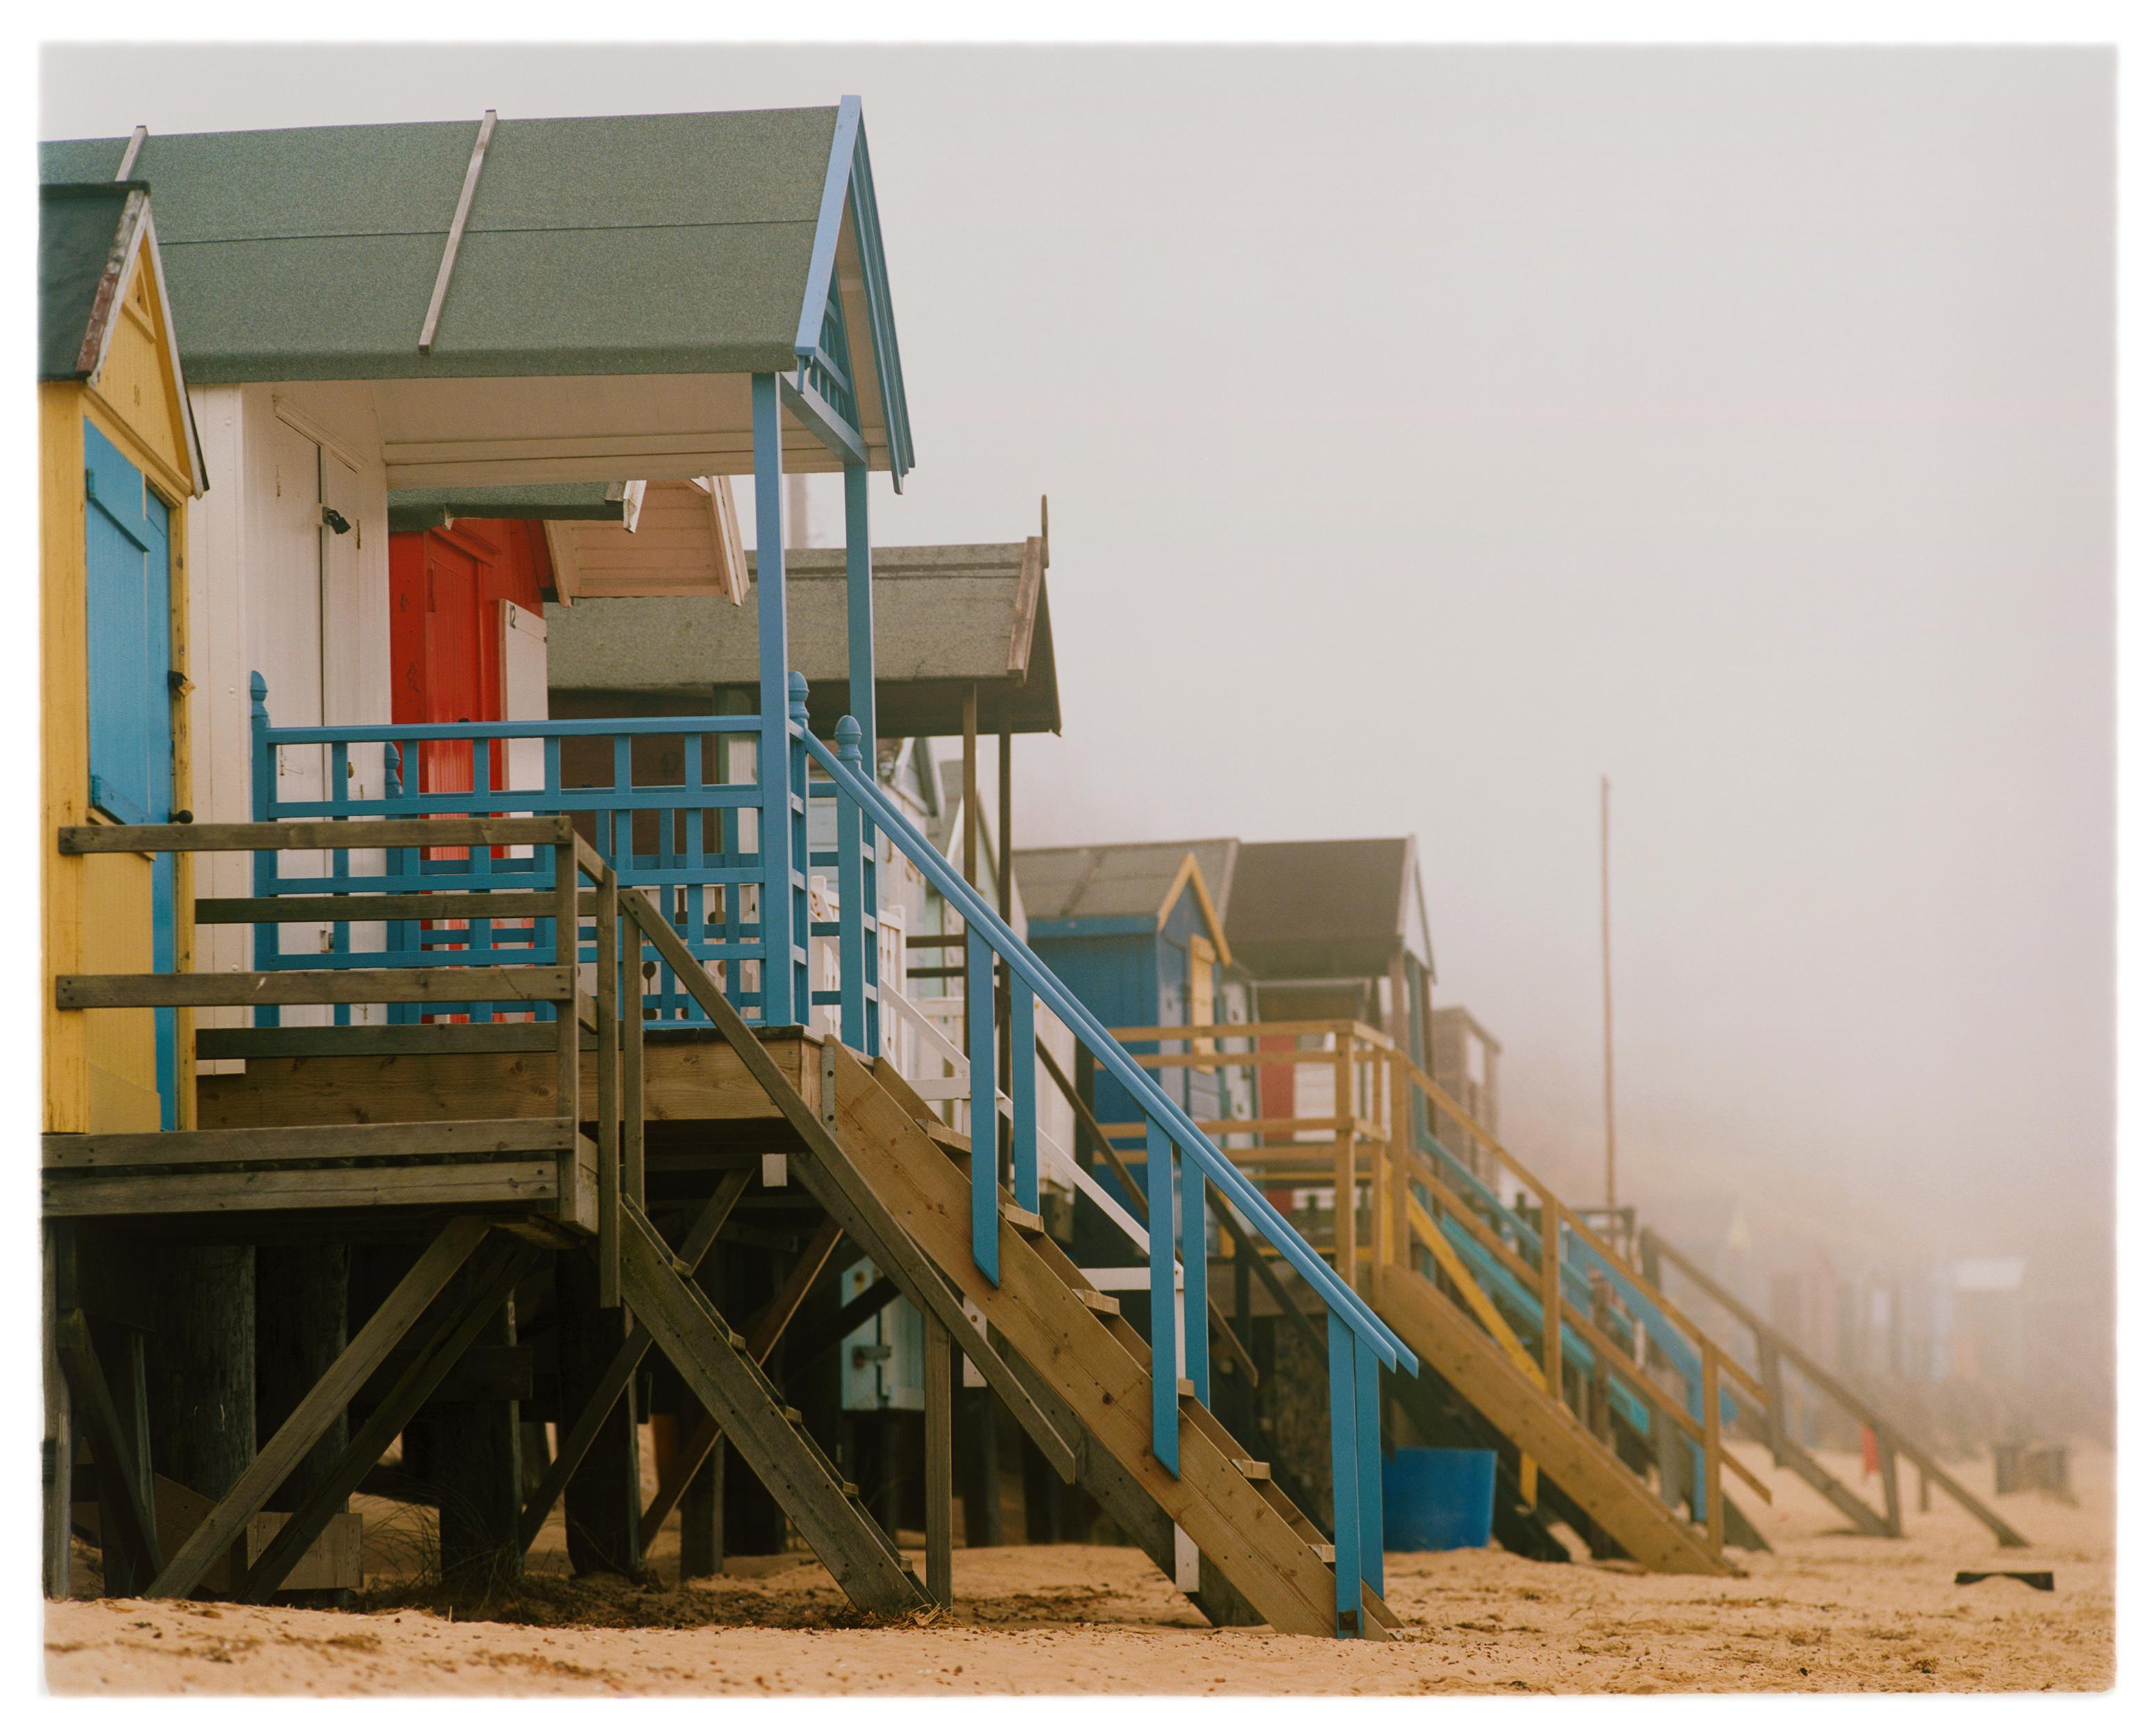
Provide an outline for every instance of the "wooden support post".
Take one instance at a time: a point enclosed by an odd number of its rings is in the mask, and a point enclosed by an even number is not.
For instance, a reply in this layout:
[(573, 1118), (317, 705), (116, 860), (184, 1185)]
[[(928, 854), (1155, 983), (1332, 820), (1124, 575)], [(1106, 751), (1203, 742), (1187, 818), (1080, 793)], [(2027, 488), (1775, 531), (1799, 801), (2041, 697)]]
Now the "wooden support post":
[(1927, 1471), (1918, 1468), (1918, 1510), (1926, 1514), (1931, 1510), (1931, 1481)]
[(145, 1498), (139, 1458), (132, 1449), (94, 1345), (86, 1318), (78, 1308), (61, 1315), (57, 1329), (57, 1349), (72, 1398), (94, 1457), (106, 1570), (105, 1596), (135, 1595), (152, 1581), (162, 1568), (151, 1500)]
[(256, 1601), (273, 1593), (307, 1552), (334, 1514), (341, 1510), (367, 1472), (469, 1349), (485, 1321), (505, 1304), (517, 1283), (540, 1257), (540, 1250), (504, 1237), (478, 1253), (460, 1272), (430, 1321), (414, 1330), (401, 1371), (380, 1402), (353, 1430), (350, 1442), (320, 1484), (301, 1502), (248, 1570), (237, 1592), (242, 1601)]
[(1539, 1210), (1541, 1329), (1544, 1379), (1551, 1395), (1560, 1405), (1564, 1399), (1561, 1326), (1560, 1215), (1551, 1196), (1543, 1192)]
[[(440, 1563), (442, 1579), (493, 1580), (520, 1572), (522, 1550), (517, 1529), (523, 1503), (521, 1407), (518, 1400), (456, 1400), (425, 1405), (405, 1432), (407, 1446), (417, 1429), (428, 1437), (431, 1483), (438, 1509)], [(476, 1344), (513, 1347), (517, 1340), (513, 1297), (487, 1315), (472, 1336)]]
[(1765, 1340), (1758, 1345), (1761, 1378), (1768, 1393), (1764, 1414), (1767, 1440), (1775, 1468), (1785, 1464), (1784, 1444), (1787, 1437), (1784, 1376), (1777, 1346)]
[(339, 1415), (451, 1281), (485, 1236), (486, 1226), (479, 1220), (462, 1218), (447, 1226), (308, 1394), (244, 1469), (153, 1582), (147, 1595), (161, 1597), (190, 1594), (211, 1564), (232, 1544), (306, 1455), (325, 1427)]
[[(255, 1409), (259, 1430), (272, 1432), (291, 1415), (347, 1345), (350, 1250), (345, 1243), (263, 1244), (255, 1252)], [(348, 1419), (341, 1411), (331, 1417), (317, 1441), (268, 1500), (271, 1508), (288, 1512), (344, 1451), (348, 1435)]]
[(922, 1316), (925, 1371), (925, 1502), (926, 1582), (930, 1597), (945, 1610), (952, 1606), (952, 1396), (956, 1379), (956, 1356), (947, 1330), (932, 1315)]
[(49, 1598), (65, 1598), (70, 1590), (74, 1437), (69, 1389), (59, 1351), (59, 1325), (62, 1312), (74, 1305), (72, 1264), (74, 1234), (70, 1227), (48, 1222), (43, 1225), (41, 1298), (44, 1434), (42, 1444), (43, 1511), (41, 1528), (44, 1593)]
[(681, 1576), (683, 1582), (723, 1573), (724, 1543), (722, 1480), (726, 1455), (721, 1451), (710, 1453), (688, 1482), (681, 1502)]
[(1896, 1538), (1904, 1536), (1897, 1455), (1890, 1435), (1880, 1434), (1879, 1438), (1879, 1453), (1885, 1514), (1889, 1535)]
[(1335, 1119), (1339, 1142), (1335, 1171), (1334, 1265), (1341, 1279), (1350, 1289), (1356, 1288), (1358, 1225), (1356, 1143), (1354, 1132), (1355, 1100), (1350, 1034), (1343, 1024), (1335, 1034)]
[(1708, 1550), (1715, 1558), (1723, 1555), (1724, 1546), (1725, 1517), (1721, 1473), (1721, 1396), (1718, 1346), (1708, 1338), (1701, 1345), (1702, 1453), (1704, 1474), (1705, 1523)]
[[(632, 1392), (625, 1390), (610, 1408), (563, 1493), (571, 1567), (578, 1573), (610, 1571), (634, 1576), (643, 1565), (637, 1442)], [(564, 1417), (581, 1414), (629, 1334), (624, 1310), (601, 1304), (600, 1272), (588, 1254), (576, 1249), (562, 1254), (556, 1263), (555, 1285), (561, 1411)]]
[[(619, 1305), (621, 1102), (620, 1039), (622, 994), (634, 1000), (640, 985), (623, 983), (620, 978), (620, 915), (617, 881), (611, 869), (601, 876), (596, 919), (596, 1010), (597, 1233), (598, 1305), (607, 1308)], [(739, 888), (731, 888), (728, 895), (738, 897)]]
[[(1013, 864), (1010, 838), (1012, 822), (1012, 735), (1005, 720), (998, 731), (998, 826), (996, 843), (997, 912), (1007, 924), (1012, 920), (1013, 904)], [(1013, 985), (1009, 962), (998, 959), (996, 972), (996, 1016), (999, 1090), (1013, 1099), (1017, 1059), (1012, 1034)], [(1008, 1174), (1015, 1130), (1013, 1123), (998, 1134), (998, 1174)], [(1024, 1053), (1029, 1057), (1032, 1044), (1024, 1044)], [(1037, 1208), (1035, 1200), (1027, 1208)]]
[(151, 1346), (149, 1366), (151, 1427), (160, 1471), (213, 1501), (231, 1490), (253, 1457), (256, 1437), (256, 1251), (252, 1246), (168, 1246), (156, 1258), (157, 1305), (162, 1326)]

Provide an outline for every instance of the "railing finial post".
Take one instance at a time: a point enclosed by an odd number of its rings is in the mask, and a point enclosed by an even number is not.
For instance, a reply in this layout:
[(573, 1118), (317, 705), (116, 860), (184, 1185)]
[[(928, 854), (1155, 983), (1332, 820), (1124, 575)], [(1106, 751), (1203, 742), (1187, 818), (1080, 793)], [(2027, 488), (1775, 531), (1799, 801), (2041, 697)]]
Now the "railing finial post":
[(804, 673), (795, 670), (788, 676), (788, 707), (789, 721), (804, 726), (808, 718), (807, 699), (809, 685)]

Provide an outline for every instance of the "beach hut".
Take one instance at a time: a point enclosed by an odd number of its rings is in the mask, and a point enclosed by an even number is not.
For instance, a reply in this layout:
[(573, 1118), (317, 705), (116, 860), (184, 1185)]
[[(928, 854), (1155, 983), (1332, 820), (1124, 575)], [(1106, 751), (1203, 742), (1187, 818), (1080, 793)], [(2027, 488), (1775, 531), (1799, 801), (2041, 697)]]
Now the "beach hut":
[[(44, 186), (40, 198), (38, 377), (43, 709), (40, 785), (45, 958), (54, 973), (181, 969), (192, 950), (187, 886), (170, 857), (58, 855), (54, 845), (64, 825), (166, 824), (190, 807), (187, 523), (189, 506), (206, 484), (146, 186), (110, 180)], [(46, 1003), (44, 1128), (76, 1133), (179, 1127), (189, 1113), (176, 1009), (58, 1009)]]

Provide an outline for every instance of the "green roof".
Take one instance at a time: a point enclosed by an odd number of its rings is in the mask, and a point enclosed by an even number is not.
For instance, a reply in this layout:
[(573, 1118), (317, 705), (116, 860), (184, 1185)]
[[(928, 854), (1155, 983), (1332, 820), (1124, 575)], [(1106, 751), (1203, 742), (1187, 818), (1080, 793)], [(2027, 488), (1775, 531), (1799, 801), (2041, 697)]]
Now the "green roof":
[(118, 277), (146, 189), (138, 182), (115, 182), (108, 176), (98, 183), (47, 185), (41, 191), (38, 261), (38, 379), (81, 380), (91, 375), (101, 355), (103, 324), (119, 288)]
[[(502, 120), (495, 125), (431, 354), (416, 350), (477, 134), (475, 121), (163, 135), (146, 137), (131, 172), (155, 188), (167, 273), (191, 378), (198, 382), (549, 375), (792, 371), (840, 111), (834, 107), (697, 115)], [(115, 138), (44, 144), (41, 173), (52, 181), (110, 179), (126, 145)]]
[(501, 518), (624, 521), (625, 506), (624, 484), (601, 483), (560, 483), (390, 490), (389, 528), (392, 533), (415, 532), (446, 526), (458, 518)]

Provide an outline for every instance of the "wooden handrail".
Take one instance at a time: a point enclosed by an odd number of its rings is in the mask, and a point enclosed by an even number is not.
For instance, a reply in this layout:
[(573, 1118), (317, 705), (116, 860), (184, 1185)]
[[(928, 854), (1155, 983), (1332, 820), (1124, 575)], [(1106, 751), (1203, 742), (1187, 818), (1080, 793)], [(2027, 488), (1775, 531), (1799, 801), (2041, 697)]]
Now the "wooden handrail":
[[(1401, 1055), (1401, 1061), (1412, 1083), (1496, 1156), (1592, 1249), (1638, 1289), (1677, 1330), (1699, 1345), (1707, 1341), (1707, 1335), (1664, 1293), (1561, 1201), (1560, 1197), (1418, 1066)], [(1723, 1361), (1723, 1373), (1762, 1407), (1767, 1398), (1764, 1386), (1739, 1365)]]
[(565, 815), (498, 818), (452, 816), (135, 825), (69, 825), (58, 830), (58, 850), (64, 855), (103, 853), (249, 853), (264, 850), (566, 845), (575, 840), (571, 819)]
[(1641, 1233), (1641, 1244), (1672, 1264), (1706, 1294), (1753, 1333), (1760, 1347), (1769, 1345), (1775, 1356), (1793, 1365), (1824, 1394), (1871, 1428), (1882, 1448), (1896, 1449), (1993, 1533), (2001, 1547), (2028, 1547), (2028, 1540), (1942, 1468), (1932, 1455), (1913, 1441), (1906, 1431), (1883, 1416), (1873, 1403), (1850, 1389), (1763, 1320), (1649, 1228)]

